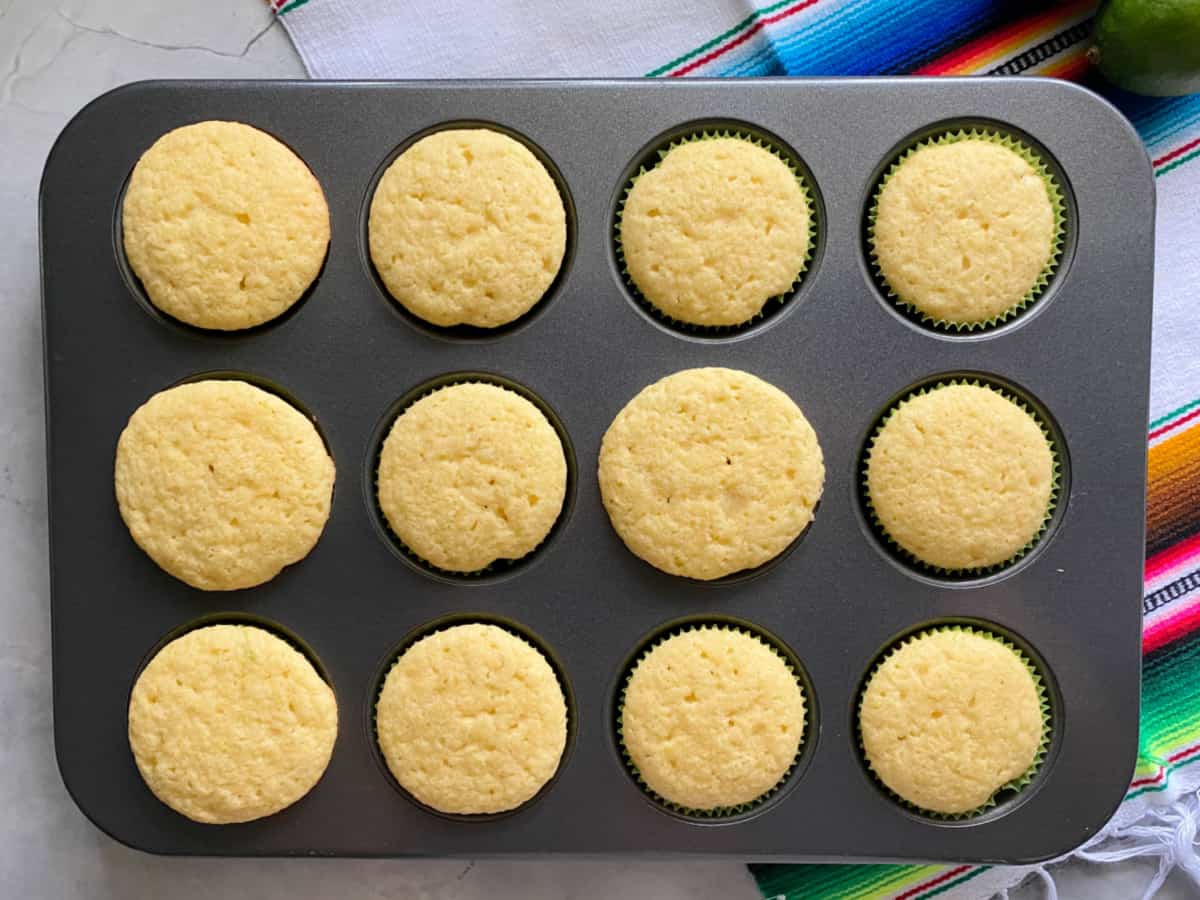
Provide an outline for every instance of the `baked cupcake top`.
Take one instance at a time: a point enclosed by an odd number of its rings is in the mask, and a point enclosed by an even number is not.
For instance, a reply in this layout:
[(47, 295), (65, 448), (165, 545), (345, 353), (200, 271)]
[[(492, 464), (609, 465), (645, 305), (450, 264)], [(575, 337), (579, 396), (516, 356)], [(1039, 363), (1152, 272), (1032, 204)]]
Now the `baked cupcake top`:
[(211, 380), (183, 384), (157, 393), (133, 413), (118, 441), (115, 466), (115, 489), (120, 513), (136, 543), (165, 571), (194, 587), (206, 590), (231, 590), (256, 586), (276, 576), (282, 568), (305, 557), (316, 544), (330, 513), (335, 467), (313, 423), (283, 399), (239, 380)]
[(859, 727), (867, 762), (878, 778), (900, 798), (923, 810), (950, 815), (969, 813), (987, 805), (996, 792), (1030, 772), (1043, 745), (1046, 727), (1040, 688), (1023, 657), (995, 637), (959, 629), (939, 629), (912, 638), (891, 651), (869, 678), (860, 701)]
[(533, 797), (556, 772), (566, 743), (567, 713), (562, 689), (548, 660), (529, 643), (499, 627), (487, 624), (464, 624), (433, 633), (407, 648), (387, 674), (376, 705), (376, 733), (387, 765), (399, 784), (419, 801), (442, 812), (458, 814), (495, 813), (515, 808)]
[(629, 277), (644, 297), (664, 315), (679, 322), (700, 326), (730, 326), (745, 323), (760, 314), (767, 300), (788, 293), (806, 265), (811, 239), (811, 217), (807, 195), (793, 170), (776, 154), (750, 140), (736, 137), (708, 137), (684, 142), (669, 149), (659, 164), (635, 178), (620, 212), (618, 239)]
[(513, 391), (488, 383), (463, 383), (441, 388), (413, 403), (398, 416), (384, 441), (380, 457), (377, 486), (379, 504), (392, 531), (414, 555), (440, 569), (464, 573), (482, 570), (498, 560), (516, 560), (530, 553), (546, 538), (559, 516), (565, 497), (567, 468), (563, 445), (553, 426), (534, 404)]
[(886, 177), (877, 194), (870, 244), (881, 276), (900, 302), (936, 323), (971, 326), (990, 323), (1021, 307), (1042, 288), (1057, 258), (1060, 235), (1059, 199), (1049, 175), (1000, 138), (980, 136), (925, 144), (902, 157)]
[(718, 626), (706, 626), (677, 633), (654, 645), (634, 666), (621, 700), (620, 733), (622, 744), (637, 775), (649, 789), (670, 803), (689, 810), (710, 811), (751, 803), (774, 789), (794, 763), (805, 729), (805, 698), (794, 674), (782, 657), (760, 639), (744, 632)]
[(809, 523), (822, 491), (824, 476), (823, 456), (815, 433), (796, 404), (783, 391), (748, 373), (724, 368), (705, 368), (680, 371), (645, 388), (620, 411), (605, 434), (599, 455), (599, 481), (603, 502), (616, 531), (634, 554), (667, 573), (708, 581), (758, 566), (781, 554)]
[(532, 308), (543, 296), (559, 272), (566, 246), (566, 216), (562, 198), (554, 181), (538, 158), (521, 142), (491, 129), (449, 129), (435, 132), (417, 141), (393, 161), (381, 178), (371, 202), (368, 225), (371, 260), (390, 294), (414, 315), (437, 326), (468, 325), (490, 329), (511, 322)]
[(131, 694), (128, 713), (128, 739), (139, 771), (152, 792), (169, 807), (195, 821), (214, 824), (244, 822), (276, 813), (303, 797), (318, 781), (328, 764), (337, 734), (337, 708), (333, 692), (303, 655), (277, 636), (255, 626), (214, 625), (192, 630), (162, 648), (140, 673)]
[(1047, 436), (1034, 416), (995, 389), (978, 385), (948, 384), (906, 398), (886, 417), (868, 446), (866, 465), (866, 491), (871, 511), (887, 537), (922, 563), (950, 571), (992, 567), (1014, 559), (1038, 537), (1051, 513), (1056, 477), (1055, 456)]
[(291, 307), (314, 281), (324, 261), (330, 237), (329, 213), (321, 187), (304, 162), (284, 144), (262, 131), (238, 122), (205, 121), (175, 129), (162, 136), (141, 156), (130, 177), (122, 205), (123, 243), (128, 260), (154, 306), (176, 319), (201, 328), (227, 330), (244, 329), (270, 321)]

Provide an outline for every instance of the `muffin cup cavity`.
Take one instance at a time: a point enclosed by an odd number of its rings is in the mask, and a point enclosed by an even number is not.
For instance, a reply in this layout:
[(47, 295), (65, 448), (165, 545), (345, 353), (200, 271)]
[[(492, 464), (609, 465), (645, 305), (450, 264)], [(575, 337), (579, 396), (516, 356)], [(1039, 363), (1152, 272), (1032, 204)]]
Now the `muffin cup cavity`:
[[(378, 534), (400, 559), (416, 571), (440, 581), (461, 584), (487, 584), (502, 580), (524, 571), (538, 560), (565, 527), (572, 514), (576, 494), (577, 466), (573, 445), (562, 421), (555, 411), (532, 390), (513, 380), (487, 372), (465, 371), (445, 374), (426, 381), (412, 389), (391, 405), (378, 424), (369, 442), (363, 474), (365, 499)], [(378, 475), (383, 445), (397, 419), (416, 402), (444, 388), (463, 384), (489, 384), (512, 392), (533, 404), (545, 417), (554, 430), (561, 445), (566, 466), (566, 483), (562, 506), (555, 522), (541, 542), (522, 557), (496, 560), (484, 568), (469, 572), (462, 572), (443, 569), (425, 560), (406, 545), (390, 526), (378, 499)]]
[[(871, 279), (889, 305), (906, 319), (926, 330), (943, 335), (964, 337), (990, 332), (1028, 313), (1048, 292), (1052, 284), (1065, 269), (1068, 246), (1074, 239), (1065, 179), (1049, 154), (1029, 139), (1003, 127), (986, 123), (969, 123), (957, 127), (939, 128), (907, 143), (904, 149), (893, 156), (871, 190), (864, 225), (865, 247)], [(875, 248), (875, 226), (880, 198), (887, 183), (906, 161), (919, 151), (928, 147), (949, 145), (967, 140), (984, 140), (1006, 148), (1024, 159), (1038, 174), (1044, 183), (1054, 216), (1054, 234), (1049, 258), (1034, 284), (1020, 300), (1002, 313), (983, 321), (962, 322), (940, 319), (930, 315), (895, 291), (884, 276)]]
[[(721, 824), (741, 822), (754, 817), (785, 799), (798, 782), (815, 752), (819, 735), (819, 714), (817, 698), (810, 679), (798, 657), (785, 643), (761, 627), (732, 617), (720, 616), (696, 616), (666, 624), (644, 638), (622, 665), (615, 692), (611, 717), (615, 747), (623, 768), (651, 804), (672, 816), (697, 824)], [(693, 809), (666, 799), (652, 789), (643, 779), (625, 746), (623, 734), (623, 709), (625, 693), (635, 670), (655, 648), (674, 636), (703, 629), (729, 630), (754, 638), (763, 644), (785, 663), (800, 689), (804, 702), (804, 728), (795, 757), (773, 787), (752, 801), (731, 806), (706, 809)]]
[[(389, 308), (414, 329), (432, 337), (452, 342), (477, 343), (503, 338), (522, 330), (536, 320), (555, 302), (568, 278), (577, 248), (577, 215), (573, 197), (565, 177), (550, 155), (529, 137), (513, 129), (491, 121), (471, 119), (456, 119), (438, 123), (408, 136), (381, 161), (371, 176), (360, 205), (358, 229), (358, 247), (361, 264)], [(404, 307), (389, 291), (371, 259), (369, 222), (371, 206), (381, 180), (391, 165), (407, 150), (422, 139), (439, 132), (458, 129), (485, 129), (512, 139), (525, 147), (541, 164), (555, 184), (565, 212), (566, 236), (563, 256), (556, 275), (539, 299), (526, 311), (512, 321), (493, 327), (483, 327), (466, 324), (443, 326), (427, 321)]]
[[(570, 760), (578, 731), (578, 714), (575, 697), (563, 663), (547, 642), (523, 625), (492, 613), (455, 613), (440, 617), (413, 628), (388, 652), (377, 670), (366, 698), (362, 721), (366, 724), (368, 745), (381, 773), (395, 791), (411, 803), (430, 814), (453, 822), (472, 823), (492, 822), (517, 815), (534, 805), (553, 788)], [(379, 739), (377, 727), (377, 705), (388, 674), (403, 654), (422, 639), (458, 626), (475, 624), (495, 626), (533, 647), (551, 667), (563, 696), (566, 713), (566, 739), (556, 770), (531, 798), (511, 809), (492, 813), (448, 813), (430, 806), (420, 801), (401, 785), (387, 764)]]
[[(1064, 514), (1069, 490), (1069, 459), (1061, 430), (1041, 404), (1023, 391), (996, 377), (981, 373), (964, 373), (934, 376), (908, 388), (890, 400), (871, 427), (857, 462), (856, 471), (857, 495), (867, 528), (885, 553), (913, 572), (946, 583), (974, 582), (1007, 573), (1017, 564), (1027, 561), (1034, 550), (1040, 548), (1052, 534)], [(887, 531), (877, 515), (871, 499), (868, 481), (868, 467), (874, 443), (890, 418), (909, 400), (942, 388), (955, 385), (981, 387), (993, 391), (1016, 405), (1034, 420), (1046, 441), (1051, 453), (1052, 465), (1050, 494), (1044, 516), (1038, 529), (1025, 545), (1004, 561), (989, 566), (951, 569), (927, 563), (899, 544)]]
[[(891, 641), (871, 664), (860, 684), (853, 710), (853, 733), (860, 760), (873, 784), (890, 799), (908, 812), (924, 819), (948, 824), (969, 823), (974, 824), (982, 817), (990, 818), (1005, 814), (1030, 796), (1030, 787), (1041, 774), (1048, 770), (1047, 762), (1058, 730), (1055, 720), (1055, 709), (1051, 697), (1052, 691), (1042, 663), (1018, 641), (988, 623), (969, 620), (954, 620), (919, 627)], [(998, 787), (984, 804), (962, 813), (945, 813), (925, 809), (905, 799), (886, 785), (870, 764), (864, 744), (861, 726), (862, 703), (867, 687), (883, 663), (902, 648), (928, 635), (941, 632), (957, 632), (975, 635), (996, 641), (1016, 655), (1029, 673), (1036, 688), (1042, 719), (1042, 733), (1032, 761), (1027, 769), (1014, 779)]]
[[(658, 139), (633, 162), (622, 180), (612, 219), (611, 236), (615, 264), (623, 287), (636, 309), (667, 330), (695, 339), (712, 340), (733, 339), (751, 334), (772, 323), (794, 306), (794, 302), (808, 281), (820, 258), (824, 231), (824, 210), (814, 177), (799, 155), (779, 138), (761, 129), (738, 122), (719, 121), (708, 123), (696, 123), (675, 129)], [(767, 150), (786, 164), (803, 192), (809, 213), (807, 246), (802, 264), (791, 286), (785, 293), (768, 298), (759, 312), (745, 322), (732, 325), (699, 325), (677, 320), (661, 310), (642, 293), (629, 274), (621, 239), (621, 224), (627, 199), (637, 179), (659, 165), (672, 150), (685, 144), (717, 138), (730, 138), (742, 140)]]

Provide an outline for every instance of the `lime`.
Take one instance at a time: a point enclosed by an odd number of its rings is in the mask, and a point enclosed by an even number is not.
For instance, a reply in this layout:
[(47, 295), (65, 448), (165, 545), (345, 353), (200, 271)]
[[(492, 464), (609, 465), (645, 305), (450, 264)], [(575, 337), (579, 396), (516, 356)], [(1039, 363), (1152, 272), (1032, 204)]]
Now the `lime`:
[(1158, 96), (1181, 95), (1200, 91), (1200, 0), (1107, 0), (1098, 13), (1089, 58), (1111, 82), (1124, 89), (1138, 93)]

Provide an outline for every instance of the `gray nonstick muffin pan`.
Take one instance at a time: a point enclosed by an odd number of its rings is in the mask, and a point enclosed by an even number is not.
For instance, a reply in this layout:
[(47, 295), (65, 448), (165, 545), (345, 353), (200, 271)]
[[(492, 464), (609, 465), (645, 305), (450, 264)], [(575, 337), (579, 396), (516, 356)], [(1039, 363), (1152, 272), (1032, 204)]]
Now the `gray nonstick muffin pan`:
[[(390, 856), (684, 855), (749, 860), (914, 860), (1030, 862), (1063, 853), (1096, 832), (1120, 802), (1134, 766), (1138, 726), (1146, 427), (1151, 325), (1153, 182), (1141, 142), (1115, 109), (1082, 88), (1044, 79), (943, 79), (354, 83), (278, 82), (158, 82), (129, 85), (93, 101), (66, 127), (47, 160), (41, 193), (56, 751), (63, 779), (84, 814), (122, 843), (167, 854)], [(661, 574), (629, 553), (608, 523), (596, 482), (600, 437), (621, 407), (644, 386), (676, 370), (702, 366), (743, 368), (788, 392), (813, 424), (824, 451), (828, 480), (814, 523), (784, 556), (751, 574), (705, 584)], [(205, 373), (242, 377), (283, 394), (314, 418), (338, 466), (331, 519), (311, 555), (262, 587), (231, 593), (198, 592), (160, 570), (130, 539), (113, 499), (115, 441), (133, 410), (158, 390)], [(201, 332), (168, 319), (149, 305), (120, 248), (121, 192), (140, 154), (166, 130), (204, 119), (238, 119), (271, 133), (294, 149), (320, 180), (330, 207), (333, 237), (324, 268), (306, 297), (279, 321), (236, 335)], [(339, 699), (340, 732), (328, 771), (309, 796), (277, 815), (246, 824), (214, 827), (189, 821), (156, 800), (139, 777), (126, 740), (126, 706), (138, 669), (169, 638), (207, 621), (255, 621), (285, 635), (312, 656)], [(561, 274), (546, 298), (518, 323), (494, 333), (429, 327), (413, 319), (384, 293), (366, 254), (366, 210), (381, 170), (417, 135), (458, 123), (496, 127), (526, 141), (548, 165), (566, 199), (570, 236)], [(613, 244), (614, 211), (631, 174), (673, 136), (724, 127), (765, 138), (799, 161), (814, 192), (818, 236), (800, 290), (763, 321), (732, 335), (684, 335), (646, 313), (622, 281)], [(960, 335), (929, 330), (890, 304), (874, 280), (864, 246), (866, 212), (876, 180), (900, 151), (931, 132), (982, 125), (1021, 137), (1046, 159), (1065, 191), (1067, 242), (1049, 290), (1024, 313), (995, 329)], [(1063, 490), (1047, 535), (1020, 562), (987, 577), (954, 580), (919, 571), (886, 549), (865, 518), (859, 487), (862, 446), (887, 405), (917, 384), (963, 374), (983, 378), (1025, 399), (1051, 426), (1062, 462)], [(379, 443), (403, 399), (432, 381), (478, 372), (517, 384), (543, 404), (563, 433), (572, 471), (567, 504), (551, 538), (531, 558), (471, 580), (425, 571), (390, 540), (371, 491)], [(375, 747), (371, 710), (381, 676), (400, 645), (446, 616), (499, 622), (531, 636), (553, 658), (570, 702), (570, 737), (557, 777), (526, 806), (500, 816), (448, 817), (422, 807), (393, 783)], [(616, 694), (631, 656), (660, 630), (682, 619), (749, 622), (795, 655), (809, 689), (810, 723), (797, 766), (771, 800), (735, 818), (693, 819), (655, 805), (623, 767), (614, 728)], [(1012, 640), (1039, 666), (1047, 683), (1054, 725), (1046, 760), (1030, 786), (974, 819), (944, 822), (902, 808), (870, 777), (857, 745), (854, 707), (863, 676), (893, 639), (924, 626), (954, 621), (978, 623)]]

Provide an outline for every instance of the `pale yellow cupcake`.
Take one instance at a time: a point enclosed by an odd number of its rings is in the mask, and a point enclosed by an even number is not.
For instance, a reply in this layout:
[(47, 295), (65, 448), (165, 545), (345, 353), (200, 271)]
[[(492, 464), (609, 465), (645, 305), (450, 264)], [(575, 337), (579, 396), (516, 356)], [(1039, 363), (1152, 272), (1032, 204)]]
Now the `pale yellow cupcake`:
[(377, 494), (380, 507), (392, 531), (413, 554), (434, 567), (452, 572), (473, 573), (500, 561), (520, 559), (536, 549), (548, 535), (561, 513), (566, 491), (567, 467), (562, 441), (547, 418), (530, 400), (493, 383), (463, 383), (441, 388), (413, 403), (397, 417), (382, 446), (377, 477)]
[(531, 644), (493, 624), (464, 624), (433, 633), (407, 648), (388, 672), (376, 704), (376, 733), (385, 761), (399, 784), (419, 801), (439, 811), (456, 814), (496, 813), (516, 808), (533, 797), (555, 775), (565, 747), (567, 732), (567, 709), (562, 689), (547, 658)]
[(769, 299), (788, 294), (806, 266), (812, 239), (812, 219), (807, 192), (792, 167), (772, 151), (748, 138), (704, 137), (672, 146), (656, 166), (636, 176), (619, 213), (618, 244), (629, 278), (648, 302), (669, 319), (695, 326), (736, 326), (758, 317)]
[(120, 513), (136, 543), (163, 569), (192, 586), (205, 590), (233, 590), (262, 584), (312, 551), (330, 514), (335, 467), (313, 423), (283, 399), (239, 380), (211, 380), (183, 384), (155, 394), (133, 414), (118, 440), (114, 481)]
[(216, 824), (244, 822), (270, 815), (298, 801), (317, 783), (328, 765), (337, 734), (337, 706), (333, 692), (303, 655), (281, 639), (258, 626), (216, 625), (196, 629), (165, 645), (143, 669), (134, 686), (128, 708), (128, 739), (139, 770), (150, 790), (165, 804), (194, 821)]
[(922, 564), (949, 571), (985, 569), (1011, 561), (1027, 550), (1042, 532), (1052, 512), (1057, 485), (1057, 463), (1052, 444), (1035, 416), (996, 389), (976, 384), (944, 384), (904, 399), (883, 421), (868, 446), (865, 468), (867, 500), (872, 514), (887, 538)]
[(238, 122), (206, 121), (172, 130), (157, 140), (138, 161), (129, 180), (122, 207), (123, 244), (129, 262), (154, 306), (176, 319), (201, 328), (227, 330), (244, 329), (270, 321), (290, 308), (312, 284), (324, 262), (330, 237), (329, 213), (321, 187), (304, 162), (282, 143), (262, 131)]
[(822, 492), (824, 477), (823, 456), (815, 433), (797, 405), (783, 391), (748, 373), (722, 367), (679, 371), (645, 388), (619, 412), (604, 436), (599, 457), (599, 482), (604, 505), (616, 531), (634, 554), (667, 573), (708, 581), (764, 564), (785, 550), (811, 521)]
[(763, 798), (779, 784), (795, 762), (805, 729), (805, 697), (794, 673), (782, 657), (764, 641), (748, 633), (720, 626), (702, 626), (676, 633), (651, 647), (633, 668), (620, 701), (619, 720), (620, 739), (633, 771), (649, 790), (667, 802), (688, 811), (707, 812), (734, 810)]
[(1002, 321), (1034, 300), (1045, 287), (1061, 252), (1063, 209), (1061, 192), (1042, 162), (1023, 144), (991, 133), (973, 132), (942, 136), (908, 151), (890, 170), (876, 193), (870, 228), (871, 251), (880, 276), (899, 303), (934, 324), (958, 328), (974, 328)]
[(370, 256), (388, 292), (411, 313), (437, 326), (468, 325), (489, 329), (512, 322), (531, 309), (544, 295), (558, 274), (565, 252), (567, 227), (563, 200), (550, 173), (524, 144), (495, 130), (481, 129), (445, 129), (424, 137), (402, 152), (383, 174), (371, 202), (368, 225)]
[(1048, 720), (1042, 686), (1027, 662), (1018, 652), (994, 636), (956, 627), (927, 632), (908, 640), (891, 651), (869, 677), (860, 701), (859, 728), (867, 763), (878, 779), (901, 799), (922, 810), (950, 816), (972, 813), (990, 804), (995, 794), (1004, 787), (1019, 788), (1027, 781), (1044, 753)]

